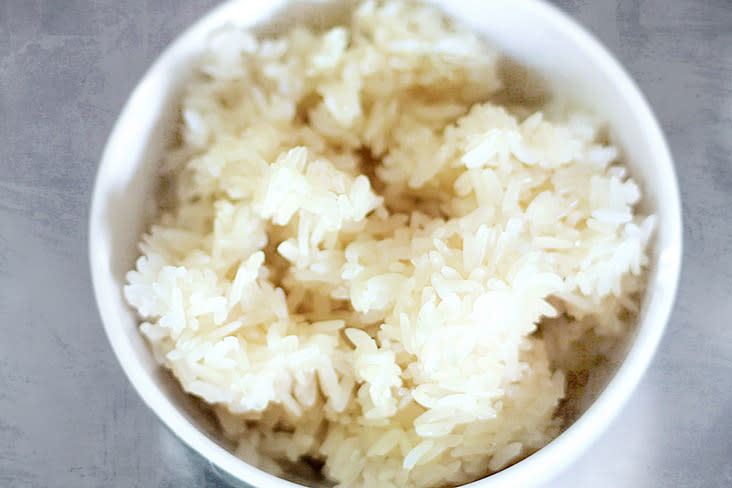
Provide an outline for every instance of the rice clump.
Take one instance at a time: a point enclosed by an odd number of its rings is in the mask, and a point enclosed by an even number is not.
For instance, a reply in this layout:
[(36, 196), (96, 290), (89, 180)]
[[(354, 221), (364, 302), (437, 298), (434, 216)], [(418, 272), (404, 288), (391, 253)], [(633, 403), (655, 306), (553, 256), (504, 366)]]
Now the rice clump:
[(559, 433), (561, 419), (555, 414), (566, 389), (565, 373), (578, 364), (574, 345), (589, 337), (612, 340), (629, 330), (638, 306), (653, 219), (634, 212), (641, 195), (595, 118), (579, 111), (560, 114), (492, 103), (501, 88), (496, 53), (472, 33), (457, 26), (432, 7), (402, 1), (366, 2), (356, 8), (348, 24), (319, 33), (299, 26), (277, 38), (261, 39), (234, 27), (213, 33), (195, 78), (187, 86), (181, 104), (180, 140), (164, 159), (163, 177), (170, 187), (164, 207), (140, 245), (142, 255), (127, 276), (124, 296), (144, 320), (140, 327), (160, 362), (173, 373), (185, 390), (213, 406), (226, 436), (237, 443), (240, 457), (271, 472), (303, 459), (324, 463), (321, 472), (340, 487), (433, 487), (466, 483), (494, 472), (544, 446)]

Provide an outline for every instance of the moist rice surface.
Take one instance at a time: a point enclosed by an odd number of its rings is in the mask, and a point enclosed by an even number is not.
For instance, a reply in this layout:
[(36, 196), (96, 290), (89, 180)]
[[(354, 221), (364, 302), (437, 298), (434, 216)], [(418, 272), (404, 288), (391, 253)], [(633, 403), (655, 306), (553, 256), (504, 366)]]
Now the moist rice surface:
[(275, 38), (261, 39), (233, 26), (212, 33), (196, 75), (187, 85), (180, 106), (179, 139), (160, 165), (165, 188), (159, 214), (140, 244), (141, 256), (127, 278), (124, 295), (142, 318), (140, 329), (160, 362), (174, 374), (185, 391), (211, 404), (225, 433), (243, 459), (278, 475), (284, 463), (308, 459), (323, 463), (322, 474), (343, 488), (433, 487), (462, 484), (495, 472), (542, 447), (559, 433), (562, 420), (556, 411), (566, 392), (566, 373), (586, 367), (634, 324), (654, 219), (635, 210), (641, 194), (595, 116), (581, 111), (496, 103), (503, 91), (496, 51), (430, 6), (400, 1), (362, 3), (345, 24), (319, 33), (299, 26)]

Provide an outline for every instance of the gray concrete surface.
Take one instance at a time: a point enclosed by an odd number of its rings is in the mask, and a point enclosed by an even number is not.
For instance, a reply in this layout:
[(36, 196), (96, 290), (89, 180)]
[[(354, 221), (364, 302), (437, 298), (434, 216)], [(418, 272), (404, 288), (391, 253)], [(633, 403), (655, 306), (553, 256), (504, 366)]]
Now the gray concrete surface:
[[(145, 69), (174, 36), (216, 2), (205, 0), (0, 0), (0, 487), (226, 487), (213, 468), (169, 433), (134, 393), (115, 360), (101, 328), (92, 295), (86, 255), (87, 214), (94, 173), (106, 137), (122, 104)], [(559, 0), (555, 1), (598, 35), (635, 76), (657, 113), (668, 136), (678, 168), (685, 216), (685, 261), (678, 300), (669, 327), (651, 368), (628, 406), (589, 453), (565, 472), (551, 487), (732, 487), (732, 293), (732, 0)]]

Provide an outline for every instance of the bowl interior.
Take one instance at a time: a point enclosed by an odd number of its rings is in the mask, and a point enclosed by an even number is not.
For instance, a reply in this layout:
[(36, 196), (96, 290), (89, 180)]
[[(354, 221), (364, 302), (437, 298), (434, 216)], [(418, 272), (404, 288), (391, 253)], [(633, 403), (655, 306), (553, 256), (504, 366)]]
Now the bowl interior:
[[(256, 485), (280, 483), (227, 454), (228, 443), (220, 438), (214, 422), (195, 400), (182, 393), (176, 381), (159, 367), (137, 329), (137, 318), (121, 297), (125, 273), (133, 267), (138, 254), (137, 243), (155, 208), (156, 166), (174, 134), (178, 102), (182, 86), (193, 72), (208, 33), (223, 25), (255, 26), (260, 33), (271, 34), (301, 21), (317, 25), (332, 25), (345, 15), (353, 2), (312, 0), (289, 2), (230, 1), (213, 11), (185, 33), (159, 58), (135, 90), (109, 139), (97, 177), (90, 225), (90, 254), (95, 293), (107, 333), (125, 371), (145, 401), (180, 437), (228, 472)], [(648, 283), (637, 330), (620, 344), (608, 362), (592, 371), (587, 385), (575, 391), (570, 401), (577, 416), (587, 411), (613, 378), (619, 383), (613, 394), (626, 396), (646, 366), (664, 326), (674, 296), (680, 257), (680, 218), (676, 180), (663, 137), (637, 88), (603, 49), (583, 31), (557, 11), (536, 0), (518, 0), (514, 2), (452, 2), (435, 1), (450, 14), (482, 34), (510, 60), (506, 66), (522, 66), (521, 71), (511, 71), (530, 87), (540, 86), (552, 93), (565, 93), (609, 122), (612, 140), (621, 148), (623, 158), (644, 191), (643, 210), (659, 216)], [(561, 438), (566, 436), (563, 447), (586, 443), (591, 427), (573, 426)], [(490, 480), (507, 482), (536, 456), (531, 456)], [(622, 399), (606, 402), (605, 415), (618, 407)], [(630, 370), (623, 378), (618, 378), (620, 365)]]

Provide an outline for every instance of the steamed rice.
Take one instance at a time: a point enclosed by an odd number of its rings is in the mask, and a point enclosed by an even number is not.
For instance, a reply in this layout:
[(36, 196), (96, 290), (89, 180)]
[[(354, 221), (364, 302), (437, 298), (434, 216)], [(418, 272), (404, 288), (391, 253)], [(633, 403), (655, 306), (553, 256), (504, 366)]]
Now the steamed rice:
[(318, 33), (299, 27), (275, 39), (259, 40), (243, 30), (228, 27), (212, 35), (197, 77), (188, 84), (181, 106), (180, 142), (164, 160), (164, 178), (171, 183), (170, 202), (140, 243), (142, 255), (127, 277), (126, 298), (145, 320), (140, 327), (160, 362), (172, 371), (186, 391), (213, 405), (225, 435), (239, 444), (238, 455), (272, 473), (282, 469), (279, 461), (322, 460), (324, 475), (344, 487), (426, 487), (461, 484), (503, 468), (550, 442), (562, 425), (555, 411), (565, 395), (565, 371), (582, 365), (575, 346), (588, 337), (611, 342), (629, 329), (637, 307), (653, 220), (634, 211), (641, 195), (596, 118), (582, 112), (548, 113), (490, 103), (501, 89), (496, 53), (473, 34), (448, 21), (433, 7), (401, 2), (365, 2), (355, 11), (349, 24)]

